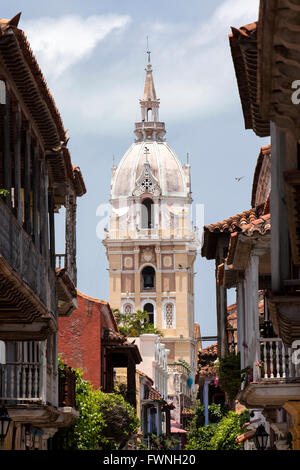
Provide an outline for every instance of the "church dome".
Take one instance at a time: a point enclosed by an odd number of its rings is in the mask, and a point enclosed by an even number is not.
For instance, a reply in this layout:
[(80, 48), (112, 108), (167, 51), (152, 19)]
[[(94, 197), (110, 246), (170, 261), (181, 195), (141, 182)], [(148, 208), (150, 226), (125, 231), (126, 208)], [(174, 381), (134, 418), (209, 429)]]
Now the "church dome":
[[(160, 196), (168, 196), (187, 197), (189, 193), (185, 174), (180, 162), (171, 148), (166, 142), (152, 141), (134, 142), (123, 157), (119, 164), (113, 179), (112, 188), (112, 198), (127, 197), (133, 195), (138, 180), (143, 173), (146, 160), (147, 159), (151, 173), (160, 189)], [(144, 153), (147, 152), (147, 157)]]
[(146, 67), (146, 78), (143, 96), (140, 100), (141, 112), (141, 121), (136, 123), (134, 132), (136, 136), (135, 143), (132, 144), (119, 163), (118, 168), (113, 167), (113, 172), (111, 190), (111, 195), (112, 199), (134, 196), (140, 196), (144, 193), (150, 193), (154, 196), (180, 197), (185, 198), (190, 196), (190, 185), (189, 164), (182, 166), (178, 158), (169, 145), (165, 142), (165, 123), (159, 121), (159, 109), (160, 101), (156, 96), (150, 60), (150, 53), (148, 50), (148, 63)]

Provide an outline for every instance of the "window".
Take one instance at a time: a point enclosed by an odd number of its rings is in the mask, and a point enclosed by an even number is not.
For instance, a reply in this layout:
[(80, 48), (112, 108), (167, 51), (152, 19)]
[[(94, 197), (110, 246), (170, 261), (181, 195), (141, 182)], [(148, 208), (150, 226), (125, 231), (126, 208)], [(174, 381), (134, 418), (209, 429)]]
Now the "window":
[[(142, 203), (141, 208), (142, 215), (141, 220), (142, 218), (142, 228), (149, 228), (147, 229), (153, 228), (154, 224), (153, 223), (154, 216), (153, 218), (153, 209), (154, 207), (153, 202), (150, 198), (146, 198)], [(150, 179), (149, 181), (149, 185), (147, 181), (145, 183), (145, 190), (149, 190)]]
[(155, 272), (154, 268), (150, 266), (146, 266), (142, 271), (142, 288), (147, 290), (149, 289), (153, 289), (155, 286)]
[(148, 323), (153, 324), (154, 324), (154, 308), (153, 304), (149, 303), (147, 303), (146, 305), (145, 303), (143, 310), (147, 312), (148, 314)]
[(171, 303), (167, 303), (165, 307), (165, 318), (166, 328), (173, 328), (173, 304)]

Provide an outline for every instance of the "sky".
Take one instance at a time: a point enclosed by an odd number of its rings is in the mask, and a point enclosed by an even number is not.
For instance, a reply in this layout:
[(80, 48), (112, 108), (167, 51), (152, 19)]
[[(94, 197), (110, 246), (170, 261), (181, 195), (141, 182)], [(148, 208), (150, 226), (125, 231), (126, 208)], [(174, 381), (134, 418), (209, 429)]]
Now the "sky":
[[(134, 139), (133, 128), (135, 122), (140, 120), (139, 99), (142, 95), (145, 76), (146, 54), (148, 36), (156, 91), (160, 101), (160, 119), (166, 123), (167, 140), (181, 161), (185, 164), (187, 151), (190, 156), (192, 180), (192, 196), (195, 204), (204, 204), (204, 224), (218, 222), (250, 208), (252, 182), (254, 170), (260, 147), (269, 143), (268, 139), (260, 139), (250, 130), (245, 130), (242, 112), (228, 39), (231, 26), (239, 27), (257, 20), (259, 0), (211, 0), (207, 2), (196, 0), (153, 0), (149, 3), (135, 0), (54, 0), (46, 2), (35, 0), (2, 0), (0, 17), (9, 18), (22, 11), (19, 27), (25, 31), (57, 105), (70, 138), (68, 145), (73, 163), (81, 167), (88, 193), (78, 200), (77, 233), (78, 290), (93, 297), (109, 300), (107, 263), (104, 247), (95, 233), (101, 212), (98, 207), (109, 202), (112, 158), (118, 163)], [(201, 258), (199, 253), (195, 266), (195, 318), (200, 324), (201, 332), (204, 336), (216, 334), (216, 312), (214, 262)], [(56, 217), (57, 252), (64, 253), (64, 211)], [(229, 302), (234, 301), (234, 290), (229, 291)], [(238, 183), (234, 177), (245, 176)]]

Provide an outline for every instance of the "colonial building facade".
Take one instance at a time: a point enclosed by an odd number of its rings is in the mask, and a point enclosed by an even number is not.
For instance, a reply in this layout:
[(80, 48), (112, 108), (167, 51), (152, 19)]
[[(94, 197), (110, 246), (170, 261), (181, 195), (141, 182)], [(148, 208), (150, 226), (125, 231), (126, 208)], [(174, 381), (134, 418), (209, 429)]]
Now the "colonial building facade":
[[(0, 449), (16, 450), (47, 449), (49, 440), (60, 427), (68, 427), (78, 416), (75, 406), (75, 400), (65, 394), (65, 389), (75, 387), (71, 372), (67, 368), (59, 375), (57, 354), (58, 317), (69, 315), (77, 305), (76, 276), (76, 199), (87, 192), (80, 169), (73, 166), (67, 144), (68, 139), (58, 110), (24, 33), (18, 26), (20, 13), (10, 20), (0, 19), (0, 187), (3, 191), (0, 200), (0, 394), (1, 415), (5, 409), (11, 419), (7, 437), (0, 442)], [(66, 210), (65, 253), (57, 255), (55, 248), (55, 215), (62, 205)]]
[(119, 163), (118, 167), (113, 167), (111, 185), (111, 216), (104, 243), (109, 264), (110, 294), (110, 303), (112, 308), (117, 308), (126, 313), (142, 310), (148, 312), (148, 320), (163, 332), (163, 342), (170, 351), (168, 359), (171, 362), (181, 358), (187, 361), (195, 373), (196, 341), (194, 333), (194, 262), (196, 257), (197, 237), (191, 221), (191, 201), (190, 164), (182, 165), (172, 149), (165, 140), (165, 124), (159, 120), (159, 108), (160, 102), (156, 95), (153, 79), (149, 52), (146, 70), (146, 78), (143, 97), (140, 101), (141, 113), (141, 121), (134, 124), (136, 139)]

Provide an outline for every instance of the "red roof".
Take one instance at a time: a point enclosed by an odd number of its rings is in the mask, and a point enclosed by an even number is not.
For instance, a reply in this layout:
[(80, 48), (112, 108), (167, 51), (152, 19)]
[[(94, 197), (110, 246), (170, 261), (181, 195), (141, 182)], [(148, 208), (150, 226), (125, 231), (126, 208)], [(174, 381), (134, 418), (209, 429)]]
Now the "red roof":
[(216, 253), (217, 240), (220, 235), (227, 235), (228, 239), (234, 233), (243, 231), (244, 228), (250, 226), (257, 220), (262, 216), (264, 209), (264, 204), (243, 212), (217, 223), (211, 224), (204, 227), (204, 240), (201, 252), (202, 257), (206, 257), (208, 259), (215, 259)]

